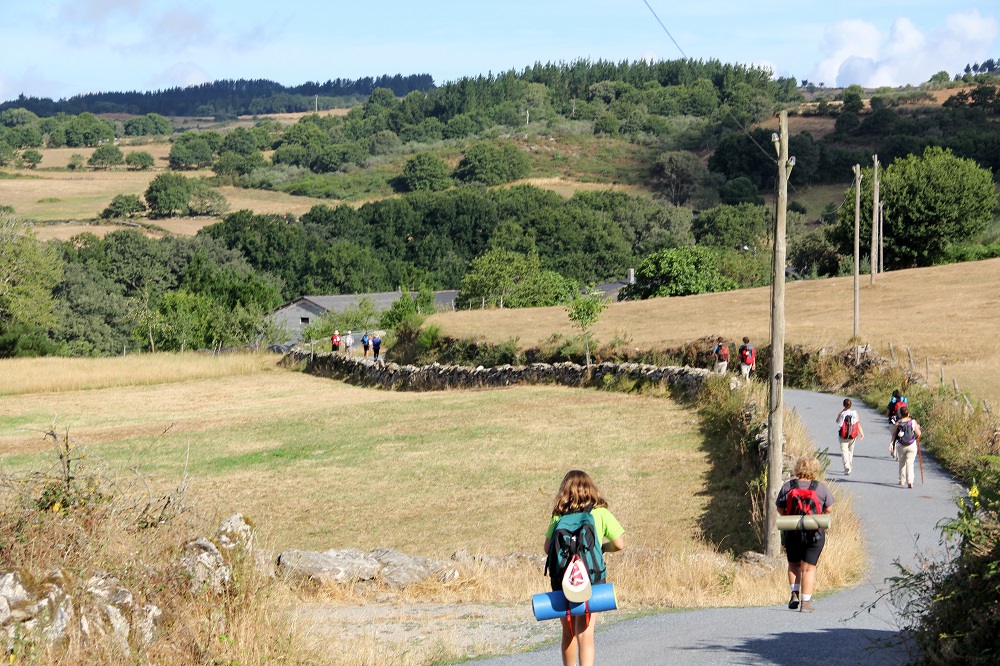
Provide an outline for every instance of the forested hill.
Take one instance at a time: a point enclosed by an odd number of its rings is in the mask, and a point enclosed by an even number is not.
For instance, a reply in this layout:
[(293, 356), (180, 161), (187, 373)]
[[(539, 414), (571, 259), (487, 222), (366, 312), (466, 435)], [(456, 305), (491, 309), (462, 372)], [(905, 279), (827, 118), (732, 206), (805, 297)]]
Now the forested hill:
[(353, 97), (362, 102), (375, 88), (387, 88), (401, 97), (412, 91), (427, 91), (436, 87), (431, 74), (387, 75), (364, 77), (352, 80), (339, 78), (322, 83), (311, 82), (289, 87), (267, 79), (245, 80), (222, 80), (183, 88), (176, 87), (163, 90), (89, 93), (59, 100), (21, 96), (17, 99), (0, 104), (0, 111), (10, 108), (25, 108), (42, 117), (49, 117), (61, 113), (73, 115), (83, 113), (122, 113), (141, 114), (156, 113), (166, 116), (203, 116), (232, 117), (248, 114), (312, 111), (318, 94), (321, 108), (331, 108)]

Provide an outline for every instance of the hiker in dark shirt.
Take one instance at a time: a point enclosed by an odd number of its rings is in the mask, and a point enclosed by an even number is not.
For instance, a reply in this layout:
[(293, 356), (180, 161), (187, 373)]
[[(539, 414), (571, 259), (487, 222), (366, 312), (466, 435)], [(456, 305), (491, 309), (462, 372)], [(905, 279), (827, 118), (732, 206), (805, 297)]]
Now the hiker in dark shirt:
[[(799, 530), (782, 532), (782, 543), (785, 547), (788, 564), (788, 576), (791, 592), (788, 608), (794, 610), (798, 609), (803, 612), (813, 612), (814, 608), (811, 601), (816, 579), (816, 570), (819, 558), (825, 544), (824, 530)], [(828, 513), (835, 500), (828, 487), (818, 479), (820, 468), (818, 460), (814, 457), (801, 457), (796, 462), (793, 469), (793, 477), (782, 486), (777, 496), (776, 505), (781, 515), (797, 515), (801, 513), (794, 510), (789, 496), (793, 489), (800, 493), (807, 489), (815, 492), (816, 514)]]
[(382, 342), (380, 335), (376, 332), (371, 339), (371, 342), (374, 360), (379, 360), (380, 350)]

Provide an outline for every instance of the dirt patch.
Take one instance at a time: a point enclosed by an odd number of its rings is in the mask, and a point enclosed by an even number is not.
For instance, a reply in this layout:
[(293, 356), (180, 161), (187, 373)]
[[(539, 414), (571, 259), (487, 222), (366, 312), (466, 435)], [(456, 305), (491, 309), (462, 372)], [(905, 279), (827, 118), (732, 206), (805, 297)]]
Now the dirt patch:
[(292, 611), (295, 624), (304, 628), (307, 641), (323, 644), (333, 642), (362, 644), (371, 639), (383, 647), (400, 652), (431, 652), (445, 646), (459, 656), (489, 655), (527, 650), (558, 638), (560, 625), (554, 622), (536, 622), (527, 603), (515, 605), (457, 604), (398, 604), (391, 601), (357, 606), (313, 603), (296, 606)]
[(266, 118), (273, 119), (281, 123), (290, 125), (295, 123), (302, 118), (309, 115), (330, 116), (345, 116), (351, 110), (348, 108), (337, 108), (335, 109), (320, 110), (318, 113), (312, 111), (291, 113), (262, 114), (255, 116), (246, 115), (238, 117), (241, 120), (252, 120), (255, 118)]

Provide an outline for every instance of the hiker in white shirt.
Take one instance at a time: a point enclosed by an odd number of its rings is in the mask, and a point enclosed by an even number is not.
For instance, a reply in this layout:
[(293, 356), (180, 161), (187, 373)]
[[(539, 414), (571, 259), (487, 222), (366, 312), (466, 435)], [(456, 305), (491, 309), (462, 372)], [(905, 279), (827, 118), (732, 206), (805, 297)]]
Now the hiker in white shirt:
[(864, 439), (864, 433), (859, 420), (858, 412), (852, 408), (852, 401), (846, 397), (843, 402), (844, 407), (838, 414), (836, 418), (844, 468), (844, 475), (850, 475), (853, 468), (853, 454), (857, 438)]

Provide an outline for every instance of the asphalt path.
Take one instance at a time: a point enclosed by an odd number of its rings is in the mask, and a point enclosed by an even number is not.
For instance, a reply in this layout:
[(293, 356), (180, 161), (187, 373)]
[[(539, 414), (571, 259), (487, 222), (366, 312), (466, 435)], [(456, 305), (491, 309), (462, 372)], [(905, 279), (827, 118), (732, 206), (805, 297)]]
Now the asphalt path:
[[(596, 641), (597, 663), (637, 665), (684, 664), (772, 664), (794, 666), (814, 664), (906, 664), (909, 660), (908, 647), (900, 641), (898, 622), (885, 596), (887, 578), (897, 573), (893, 563), (913, 564), (917, 555), (939, 552), (939, 534), (935, 526), (940, 520), (957, 514), (952, 497), (963, 489), (926, 454), (923, 461), (925, 482), (921, 485), (915, 462), (916, 482), (912, 490), (898, 487), (898, 463), (888, 457), (889, 427), (883, 415), (856, 404), (866, 437), (856, 444), (853, 474), (844, 477), (835, 419), (844, 397), (786, 389), (785, 405), (797, 411), (820, 450), (829, 447), (831, 462), (826, 478), (837, 485), (840, 498), (845, 490), (854, 496), (853, 507), (864, 526), (871, 563), (864, 581), (852, 588), (814, 599), (815, 613), (792, 612), (786, 606), (704, 609), (656, 615), (599, 626)], [(501, 666), (532, 666), (560, 664), (558, 643), (529, 653), (500, 657), (481, 662)], [(836, 539), (836, 507), (828, 539)], [(559, 636), (558, 622), (552, 622), (553, 636)]]

